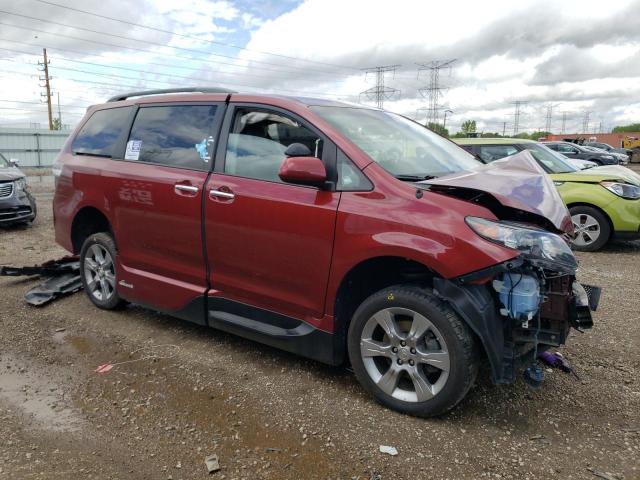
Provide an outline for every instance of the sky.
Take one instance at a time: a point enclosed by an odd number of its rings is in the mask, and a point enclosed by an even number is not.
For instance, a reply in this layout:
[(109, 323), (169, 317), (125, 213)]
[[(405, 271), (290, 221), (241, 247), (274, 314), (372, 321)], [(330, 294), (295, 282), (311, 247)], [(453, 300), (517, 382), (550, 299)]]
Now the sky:
[(465, 120), (475, 120), (479, 131), (514, 133), (514, 101), (522, 102), (517, 130), (529, 132), (545, 128), (549, 111), (553, 133), (581, 131), (588, 115), (589, 132), (608, 131), (612, 126), (640, 122), (640, 0), (482, 1), (434, 2), (419, 0), (209, 0), (0, 0), (0, 126), (27, 126), (32, 123), (47, 124), (41, 68), (42, 48), (47, 48), (55, 113), (58, 117), (58, 94), (63, 125), (75, 126), (88, 106), (121, 92), (187, 86), (220, 86), (239, 91), (322, 97), (375, 105), (365, 91), (375, 85), (375, 76), (365, 70), (377, 66), (398, 66), (384, 75), (385, 86), (398, 90), (385, 99), (384, 108), (424, 122), (429, 99), (423, 95), (430, 82), (429, 70), (419, 70), (419, 65), (452, 60), (451, 67), (440, 70), (438, 116), (440, 122), (447, 111), (447, 127), (454, 133)]

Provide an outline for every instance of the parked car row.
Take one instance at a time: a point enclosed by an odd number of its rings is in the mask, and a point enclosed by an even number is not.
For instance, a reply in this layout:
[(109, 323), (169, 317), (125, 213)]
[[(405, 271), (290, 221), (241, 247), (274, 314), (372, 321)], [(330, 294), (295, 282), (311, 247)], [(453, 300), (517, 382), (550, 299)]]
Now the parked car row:
[(627, 164), (629, 161), (629, 156), (619, 153), (606, 151), (593, 147), (580, 145), (568, 142), (551, 141), (549, 142), (542, 142), (551, 149), (560, 153), (568, 158), (588, 160), (596, 163), (599, 165), (612, 165)]

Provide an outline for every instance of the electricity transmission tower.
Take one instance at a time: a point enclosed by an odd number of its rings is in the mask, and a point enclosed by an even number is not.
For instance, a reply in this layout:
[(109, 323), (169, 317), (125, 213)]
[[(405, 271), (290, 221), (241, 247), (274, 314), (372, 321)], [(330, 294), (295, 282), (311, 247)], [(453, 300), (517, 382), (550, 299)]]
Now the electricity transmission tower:
[(566, 123), (567, 117), (567, 111), (562, 111), (562, 124), (561, 133), (564, 134), (565, 132)]
[(380, 66), (364, 69), (365, 73), (365, 79), (370, 74), (375, 74), (376, 80), (376, 85), (362, 92), (361, 95), (365, 95), (369, 100), (374, 100), (378, 108), (383, 109), (384, 101), (390, 99), (401, 91), (399, 90), (385, 85), (385, 78), (386, 74), (391, 73), (395, 78), (395, 71), (401, 65), (389, 65), (387, 66)]
[(520, 112), (522, 106), (527, 104), (529, 102), (517, 100), (519, 101), (510, 102), (515, 106), (514, 118), (513, 136), (518, 135), (519, 129)]
[(41, 93), (41, 97), (46, 97), (46, 100), (48, 108), (48, 117), (49, 129), (53, 131), (52, 101), (51, 103), (51, 91), (50, 82), (51, 78), (48, 70), (49, 62), (47, 56), (46, 48), (43, 48), (43, 62), (38, 62), (38, 64), (41, 68), (40, 71), (44, 73), (44, 77), (40, 76), (39, 80), (45, 84), (43, 86), (41, 83), (40, 87), (45, 89), (45, 93)]
[(449, 88), (440, 84), (440, 70), (447, 68), (450, 76), (452, 65), (457, 59), (452, 59), (448, 60), (436, 60), (426, 63), (417, 63), (419, 68), (417, 78), (419, 79), (422, 72), (429, 71), (429, 85), (419, 89), (420, 94), (424, 97), (428, 99), (427, 116), (427, 124), (431, 122), (438, 123), (438, 113), (440, 108), (439, 99), (442, 91)]
[(553, 111), (554, 107), (558, 106), (560, 104), (554, 104), (550, 103), (546, 105), (546, 120), (545, 131), (547, 132), (551, 132), (552, 124), (552, 119)]
[(590, 120), (591, 111), (586, 111), (584, 114), (583, 120), (582, 131), (584, 133), (588, 133), (589, 126)]

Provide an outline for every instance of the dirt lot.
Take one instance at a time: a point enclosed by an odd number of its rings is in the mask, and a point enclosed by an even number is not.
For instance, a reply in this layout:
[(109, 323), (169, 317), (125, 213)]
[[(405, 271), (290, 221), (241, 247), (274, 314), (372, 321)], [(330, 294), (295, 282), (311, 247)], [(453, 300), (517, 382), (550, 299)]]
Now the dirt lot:
[[(580, 254), (579, 279), (605, 288), (593, 331), (573, 334), (563, 351), (581, 379), (550, 370), (542, 388), (534, 392), (521, 381), (512, 386), (496, 387), (481, 379), (462, 404), (444, 418), (425, 420), (402, 416), (377, 405), (361, 390), (350, 372), (328, 367), (216, 331), (189, 324), (133, 305), (121, 312), (98, 311), (81, 292), (40, 309), (27, 306), (22, 296), (36, 281), (0, 277), (0, 478), (14, 479), (123, 478), (144, 479), (253, 478), (466, 479), (489, 478), (640, 479), (640, 242), (619, 242), (596, 254)], [(34, 264), (65, 254), (53, 241), (50, 182), (35, 183), (41, 214), (32, 227), (0, 230), (0, 264)], [(203, 459), (212, 453), (219, 456), (221, 470), (208, 476)], [(93, 371), (104, 362), (126, 362), (101, 375)], [(399, 453), (395, 458), (378, 452), (379, 445), (395, 446)]]

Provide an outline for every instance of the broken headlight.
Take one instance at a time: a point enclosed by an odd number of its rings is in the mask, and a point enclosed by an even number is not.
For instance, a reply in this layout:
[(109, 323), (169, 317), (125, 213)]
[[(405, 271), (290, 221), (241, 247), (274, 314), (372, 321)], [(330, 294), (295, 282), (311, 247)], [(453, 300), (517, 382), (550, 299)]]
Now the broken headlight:
[(547, 231), (512, 223), (505, 223), (477, 217), (466, 217), (465, 221), (471, 229), (483, 238), (521, 252), (531, 264), (546, 269), (558, 272), (574, 273), (577, 268), (577, 262), (570, 248), (563, 238)]

